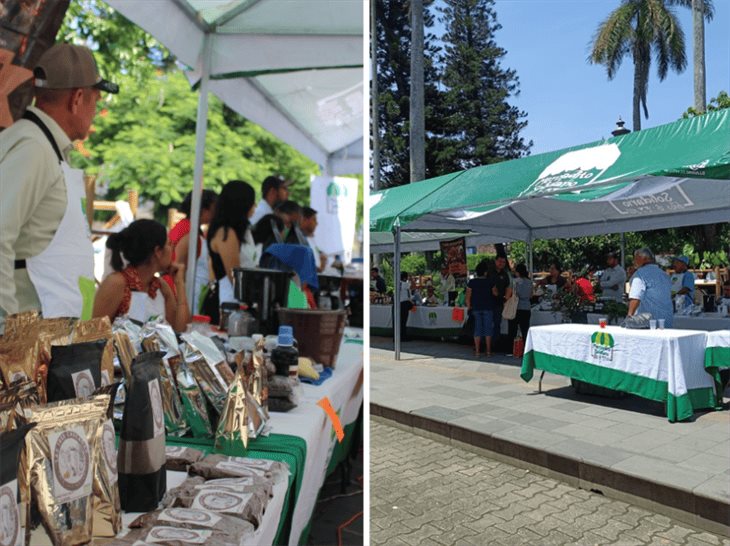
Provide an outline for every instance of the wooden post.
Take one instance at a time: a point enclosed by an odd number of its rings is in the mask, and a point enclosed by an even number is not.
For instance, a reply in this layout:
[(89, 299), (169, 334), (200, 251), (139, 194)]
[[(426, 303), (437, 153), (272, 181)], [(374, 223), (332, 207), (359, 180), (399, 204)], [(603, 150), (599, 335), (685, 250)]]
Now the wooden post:
[(138, 209), (139, 201), (139, 195), (137, 190), (128, 190), (128, 201), (134, 218), (136, 219)]
[(85, 205), (87, 220), (89, 225), (90, 230), (93, 226), (94, 214), (95, 184), (96, 180), (96, 176), (92, 175), (85, 175), (84, 180), (86, 200)]

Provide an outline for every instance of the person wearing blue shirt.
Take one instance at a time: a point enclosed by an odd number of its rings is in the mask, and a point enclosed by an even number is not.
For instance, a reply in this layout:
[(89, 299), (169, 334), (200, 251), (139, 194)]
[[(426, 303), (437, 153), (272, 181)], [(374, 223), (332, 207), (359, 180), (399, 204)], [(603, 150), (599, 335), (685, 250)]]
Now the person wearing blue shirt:
[(677, 256), (672, 259), (672, 266), (675, 272), (671, 277), (672, 289), (672, 296), (678, 295), (685, 295), (686, 300), (685, 305), (693, 305), (694, 301), (695, 283), (695, 278), (693, 273), (688, 270), (689, 260), (687, 256)]
[(671, 283), (668, 275), (656, 265), (653, 253), (647, 248), (642, 248), (634, 252), (634, 264), (637, 269), (633, 275), (630, 282), (628, 316), (644, 313), (650, 313), (653, 319), (664, 319), (666, 328), (672, 328), (673, 308), (671, 294)]

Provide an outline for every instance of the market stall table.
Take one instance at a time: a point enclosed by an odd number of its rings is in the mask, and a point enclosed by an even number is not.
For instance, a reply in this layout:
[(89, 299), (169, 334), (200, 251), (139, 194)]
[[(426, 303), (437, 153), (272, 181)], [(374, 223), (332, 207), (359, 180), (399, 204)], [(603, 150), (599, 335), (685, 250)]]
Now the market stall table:
[(522, 365), (521, 378), (527, 382), (531, 381), (535, 368), (602, 387), (629, 393), (648, 399), (666, 403), (667, 417), (671, 423), (690, 418), (697, 409), (715, 408), (717, 400), (713, 378), (703, 366), (707, 339), (706, 332), (667, 329), (663, 330), (632, 330), (615, 327), (601, 329), (596, 325), (561, 324), (531, 327), (528, 333)]
[[(684, 315), (673, 315), (673, 321), (672, 328), (680, 330), (690, 330), (713, 331), (717, 330), (730, 329), (730, 317), (724, 317), (717, 313), (702, 313), (704, 314), (694, 316)], [(593, 324), (597, 325), (599, 318), (606, 316), (599, 313), (588, 313), (587, 318), (588, 324)]]
[[(466, 307), (430, 306), (416, 306), (413, 311), (409, 312), (407, 326), (409, 335), (429, 337), (456, 337), (462, 335), (463, 327), (468, 317)], [(393, 316), (392, 305), (370, 305), (370, 330), (373, 335), (392, 336), (393, 328)]]
[(718, 404), (722, 406), (723, 398), (723, 381), (720, 374), (722, 370), (730, 369), (730, 330), (721, 330), (707, 333), (706, 347), (704, 357), (704, 364), (707, 371), (713, 378), (718, 396)]

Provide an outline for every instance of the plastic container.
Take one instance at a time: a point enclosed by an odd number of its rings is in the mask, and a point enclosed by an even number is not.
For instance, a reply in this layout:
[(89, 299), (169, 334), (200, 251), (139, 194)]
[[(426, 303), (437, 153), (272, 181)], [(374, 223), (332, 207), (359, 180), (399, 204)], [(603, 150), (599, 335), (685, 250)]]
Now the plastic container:
[(191, 331), (206, 335), (210, 332), (211, 321), (211, 317), (206, 315), (193, 315), (191, 325)]
[(238, 309), (230, 314), (227, 324), (228, 336), (250, 336), (254, 333), (256, 321), (252, 315), (247, 311), (248, 306), (244, 304), (241, 304)]
[(295, 309), (279, 309), (279, 322), (292, 326), (297, 333), (299, 354), (313, 359), (317, 363), (334, 368), (335, 366), (346, 323), (346, 311), (342, 310), (334, 311)]
[(271, 359), (276, 369), (276, 375), (289, 376), (292, 369), (296, 369), (298, 374), (298, 362), (299, 352), (295, 346), (294, 348), (293, 329), (289, 326), (279, 326), (278, 345), (272, 350)]
[(221, 302), (219, 309), (219, 328), (222, 330), (226, 330), (228, 327), (229, 319), (230, 315), (239, 309), (239, 304), (235, 302)]

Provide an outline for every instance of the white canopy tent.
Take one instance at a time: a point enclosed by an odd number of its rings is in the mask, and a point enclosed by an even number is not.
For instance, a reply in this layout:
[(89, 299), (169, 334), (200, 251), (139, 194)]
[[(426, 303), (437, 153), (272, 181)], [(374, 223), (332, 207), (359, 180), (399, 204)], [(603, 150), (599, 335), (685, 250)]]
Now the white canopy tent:
[[(180, 61), (192, 69), (188, 79), (200, 88), (196, 133), (196, 151), (193, 198), (191, 209), (191, 232), (198, 232), (209, 91), (214, 92), (233, 109), (268, 130), (318, 163), (327, 175), (362, 173), (363, 5), (361, 0), (113, 0), (107, 0), (108, 4), (163, 43)], [(195, 239), (191, 238), (186, 277), (190, 302), (194, 288)]]

